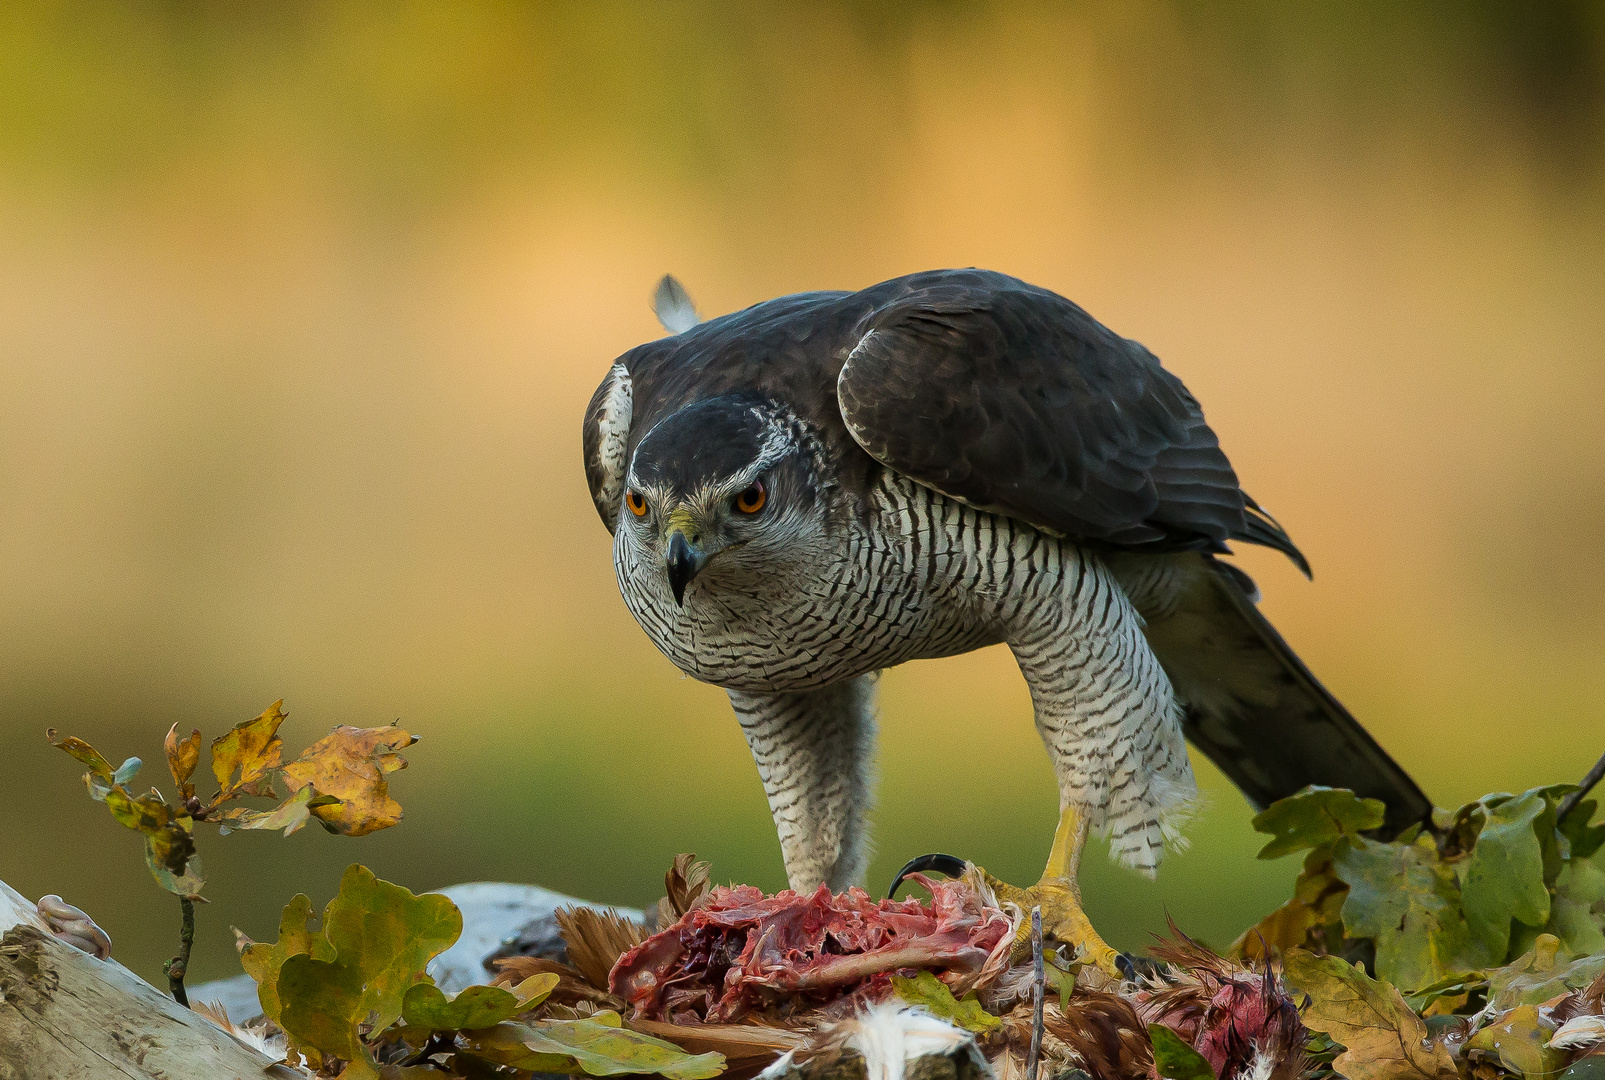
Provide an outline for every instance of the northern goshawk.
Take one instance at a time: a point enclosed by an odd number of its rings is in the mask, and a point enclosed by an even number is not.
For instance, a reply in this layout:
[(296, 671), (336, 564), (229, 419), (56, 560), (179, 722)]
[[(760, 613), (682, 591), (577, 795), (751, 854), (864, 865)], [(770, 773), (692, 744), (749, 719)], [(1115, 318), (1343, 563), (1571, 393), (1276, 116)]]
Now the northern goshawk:
[(595, 506), (614, 537), (614, 564), (625, 604), (654, 643), (684, 673), (725, 688), (759, 767), (793, 889), (858, 884), (865, 869), (876, 672), (909, 660), (947, 656), (1002, 642), (1014, 651), (1059, 783), (1061, 818), (1044, 878), (1026, 891), (995, 883), (1004, 899), (1043, 904), (1045, 928), (1113, 973), (1117, 958), (1082, 915), (1075, 871), (1089, 829), (1107, 832), (1113, 857), (1151, 873), (1196, 791), (1184, 734), (1260, 807), (1311, 784), (1346, 787), (1387, 804), (1387, 826), (1398, 830), (1431, 814), (1425, 795), (1312, 675), (1258, 611), (1253, 581), (1219, 558), (1231, 539), (1275, 548), (1309, 571), (1287, 533), (1244, 492), (1193, 396), (1144, 346), (1112, 333), (1071, 301), (1003, 274), (969, 269), (915, 273), (859, 291), (789, 295), (699, 324), (684, 291), (668, 277), (658, 289), (658, 314), (672, 335), (630, 350), (612, 365), (584, 415), (584, 463)]

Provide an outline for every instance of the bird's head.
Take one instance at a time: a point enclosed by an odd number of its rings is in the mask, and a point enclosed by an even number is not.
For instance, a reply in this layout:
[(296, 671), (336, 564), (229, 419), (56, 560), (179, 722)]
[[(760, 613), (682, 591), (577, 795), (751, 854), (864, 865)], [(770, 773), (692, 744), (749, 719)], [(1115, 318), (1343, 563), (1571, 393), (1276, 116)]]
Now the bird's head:
[(664, 572), (676, 602), (683, 605), (687, 586), (706, 570), (727, 574), (737, 586), (742, 575), (763, 575), (797, 563), (826, 528), (817, 452), (803, 424), (775, 403), (752, 395), (730, 395), (688, 404), (654, 426), (639, 443), (628, 469), (618, 530), (621, 542), (633, 545), (651, 572)]

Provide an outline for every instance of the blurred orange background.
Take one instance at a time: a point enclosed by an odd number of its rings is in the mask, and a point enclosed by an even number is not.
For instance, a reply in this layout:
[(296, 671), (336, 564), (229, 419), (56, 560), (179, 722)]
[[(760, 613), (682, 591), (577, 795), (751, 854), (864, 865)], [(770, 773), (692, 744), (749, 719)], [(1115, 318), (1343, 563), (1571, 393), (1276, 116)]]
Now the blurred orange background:
[[(616, 354), (659, 333), (647, 301), (658, 275), (675, 271), (708, 316), (799, 289), (856, 288), (921, 268), (981, 264), (1058, 290), (1159, 354), (1199, 397), (1249, 491), (1279, 516), (1316, 566), (1313, 584), (1269, 552), (1244, 552), (1269, 614), (1311, 666), (1441, 803), (1580, 776), (1605, 746), (1605, 14), (1598, 4), (1282, 5), (1085, 4), (149, 4), (83, 2), (12, 6), (0, 18), (0, 878), (30, 896), (57, 891), (101, 920), (127, 963), (154, 980), (176, 937), (177, 906), (145, 873), (137, 840), (83, 795), (79, 766), (44, 742), (50, 725), (148, 763), (141, 781), (165, 784), (159, 741), (171, 722), (211, 738), (283, 696), (291, 754), (339, 724), (402, 723), (424, 736), (393, 783), (407, 821), (360, 842), (322, 834), (202, 836), (211, 905), (201, 910), (195, 978), (237, 973), (228, 925), (271, 939), (278, 909), (297, 890), (323, 904), (350, 860), (417, 889), (476, 879), (528, 880), (597, 900), (650, 903), (677, 850), (712, 859), (716, 876), (778, 888), (785, 880), (762, 791), (722, 692), (678, 677), (624, 611), (579, 464), (579, 421), (588, 396)], [(950, 850), (1021, 881), (1040, 870), (1057, 805), (1023, 686), (1006, 651), (896, 669), (885, 679), (875, 889), (911, 854)], [(1255, 862), (1247, 805), (1204, 764), (1211, 807), (1155, 884), (1089, 859), (1089, 909), (1117, 944), (1139, 947), (1166, 915), (1219, 946), (1284, 897), (1296, 866)]]

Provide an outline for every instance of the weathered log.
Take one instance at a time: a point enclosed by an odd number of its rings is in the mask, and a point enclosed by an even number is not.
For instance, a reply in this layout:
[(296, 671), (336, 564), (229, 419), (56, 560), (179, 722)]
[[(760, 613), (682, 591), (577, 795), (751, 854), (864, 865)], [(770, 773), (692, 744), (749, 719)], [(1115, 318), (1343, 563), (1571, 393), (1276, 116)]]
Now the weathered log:
[[(141, 1078), (216, 1080), (274, 1075), (272, 1060), (171, 999), (114, 960), (101, 960), (55, 938), (33, 903), (0, 882), (0, 1080), (124, 1080)], [(472, 883), (441, 889), (464, 913), (464, 933), (457, 943), (431, 963), (430, 972), (448, 993), (487, 979), (484, 959), (534, 920), (549, 919), (554, 908), (587, 902), (533, 886), (498, 883)], [(190, 988), (193, 1001), (219, 1003), (235, 1023), (259, 1016), (255, 983), (243, 975)], [(296, 1075), (280, 1067), (279, 1076)]]
[(53, 937), (31, 903), (0, 881), (0, 1023), (0, 1080), (223, 1080), (296, 1075), (197, 1014), (184, 1008), (113, 960), (101, 960)]

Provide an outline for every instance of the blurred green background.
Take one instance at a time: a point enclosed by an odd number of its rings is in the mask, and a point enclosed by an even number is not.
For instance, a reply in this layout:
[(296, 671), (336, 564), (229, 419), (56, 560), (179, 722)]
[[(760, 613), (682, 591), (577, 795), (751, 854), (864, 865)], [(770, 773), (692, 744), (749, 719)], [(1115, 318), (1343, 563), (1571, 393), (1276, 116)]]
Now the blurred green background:
[[(392, 784), (408, 815), (398, 828), (355, 842), (322, 834), (203, 836), (211, 905), (201, 910), (196, 979), (237, 972), (228, 925), (271, 938), (278, 908), (297, 890), (323, 904), (349, 860), (418, 889), (477, 879), (529, 880), (600, 901), (651, 902), (676, 851), (712, 858), (717, 877), (780, 887), (784, 876), (761, 788), (721, 692), (679, 677), (626, 615), (579, 466), (579, 418), (614, 356), (660, 333), (647, 306), (657, 276), (675, 271), (708, 315), (795, 290), (853, 287), (932, 266), (983, 264), (1058, 290), (1158, 353), (1201, 399), (1248, 489), (1279, 516), (1315, 563), (1313, 584), (1268, 552), (1245, 552), (1271, 617), (1321, 676), (1442, 803), (1579, 776), (1605, 746), (1605, 12), (1599, 3), (884, 4), (86, 3), (7, 5), (0, 28), (0, 877), (29, 896), (58, 891), (108, 927), (121, 958), (151, 979), (172, 948), (178, 908), (143, 869), (138, 840), (83, 795), (79, 766), (44, 743), (50, 725), (150, 763), (141, 779), (164, 784), (159, 740), (173, 721), (213, 737), (283, 696), (292, 754), (338, 724), (402, 722), (424, 737)], [(1038, 873), (1056, 816), (1052, 779), (1009, 655), (998, 649), (893, 671), (885, 680), (875, 888), (909, 855), (951, 850), (1022, 882)], [(1155, 885), (1092, 858), (1086, 879), (1092, 917), (1117, 944), (1136, 946), (1170, 914), (1218, 945), (1283, 898), (1296, 866), (1258, 863), (1242, 799), (1203, 765), (1211, 807)]]

